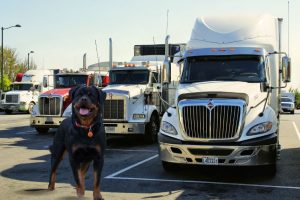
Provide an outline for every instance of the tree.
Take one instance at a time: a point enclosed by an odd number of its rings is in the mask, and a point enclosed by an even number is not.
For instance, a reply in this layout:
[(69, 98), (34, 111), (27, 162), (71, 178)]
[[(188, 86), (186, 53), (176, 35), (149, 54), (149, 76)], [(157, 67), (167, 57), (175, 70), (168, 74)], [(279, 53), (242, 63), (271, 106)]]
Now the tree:
[[(10, 90), (9, 89), (11, 82), (8, 77), (9, 76), (5, 74), (3, 77), (3, 83), (4, 91)], [(0, 80), (0, 86), (1, 84), (1, 78)]]
[[(12, 83), (15, 79), (15, 77), (17, 73), (23, 73), (27, 71), (27, 59), (24, 59), (23, 63), (22, 61), (20, 62), (17, 56), (16, 51), (15, 49), (7, 48), (6, 47), (2, 50), (4, 51), (3, 55), (4, 59), (4, 74), (8, 76), (8, 78)], [(37, 67), (36, 65), (32, 60), (30, 64), (30, 69), (36, 69)], [(0, 60), (1, 62), (1, 58), (0, 56)]]

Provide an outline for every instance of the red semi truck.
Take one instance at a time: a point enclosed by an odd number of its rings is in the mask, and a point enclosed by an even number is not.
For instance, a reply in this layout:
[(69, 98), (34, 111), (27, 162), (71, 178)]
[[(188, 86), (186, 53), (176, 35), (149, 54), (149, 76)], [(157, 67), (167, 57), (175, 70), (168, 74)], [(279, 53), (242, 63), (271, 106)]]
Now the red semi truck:
[(68, 72), (59, 73), (55, 75), (55, 80), (54, 89), (53, 89), (41, 94), (38, 99), (38, 105), (34, 106), (32, 114), (30, 120), (30, 125), (36, 129), (39, 134), (47, 133), (50, 128), (57, 128), (65, 118), (63, 115), (64, 110), (66, 109), (71, 102), (69, 96), (69, 92), (71, 88), (79, 85), (88, 85), (86, 86), (95, 85), (101, 86), (103, 87), (106, 83), (99, 84), (100, 75), (102, 80), (107, 80), (107, 77), (103, 76), (102, 77), (102, 73), (98, 73), (85, 71), (85, 72), (68, 73)]

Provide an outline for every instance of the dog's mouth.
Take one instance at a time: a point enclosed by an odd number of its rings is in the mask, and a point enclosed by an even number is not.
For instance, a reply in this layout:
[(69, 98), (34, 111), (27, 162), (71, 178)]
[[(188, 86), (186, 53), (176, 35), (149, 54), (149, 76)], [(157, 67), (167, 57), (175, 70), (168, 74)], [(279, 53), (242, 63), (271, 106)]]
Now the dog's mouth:
[(75, 107), (80, 116), (84, 117), (87, 116), (88, 116), (95, 111), (95, 107), (93, 106), (88, 107), (83, 105), (76, 105)]

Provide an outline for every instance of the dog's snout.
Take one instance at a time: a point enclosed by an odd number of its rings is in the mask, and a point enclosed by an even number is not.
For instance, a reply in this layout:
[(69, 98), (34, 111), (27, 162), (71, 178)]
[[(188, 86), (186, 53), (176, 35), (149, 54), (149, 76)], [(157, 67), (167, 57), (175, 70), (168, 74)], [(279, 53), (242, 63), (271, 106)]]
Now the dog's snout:
[(81, 99), (81, 101), (86, 102), (88, 100), (86, 96), (83, 96)]

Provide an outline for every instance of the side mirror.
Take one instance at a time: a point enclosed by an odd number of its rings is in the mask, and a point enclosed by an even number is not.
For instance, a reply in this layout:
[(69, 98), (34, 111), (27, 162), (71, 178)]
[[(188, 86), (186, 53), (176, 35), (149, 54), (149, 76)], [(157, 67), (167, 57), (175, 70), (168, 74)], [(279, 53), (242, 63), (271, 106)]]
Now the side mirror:
[(283, 58), (282, 56), (282, 81), (285, 83), (291, 82), (291, 60), (288, 56), (284, 56)]
[(161, 77), (162, 75), (161, 79), (163, 83), (170, 83), (171, 81), (171, 65), (169, 61), (170, 60), (165, 60), (164, 59), (162, 72)]
[(43, 77), (43, 87), (46, 87), (44, 88), (48, 87), (48, 78), (47, 77)]

